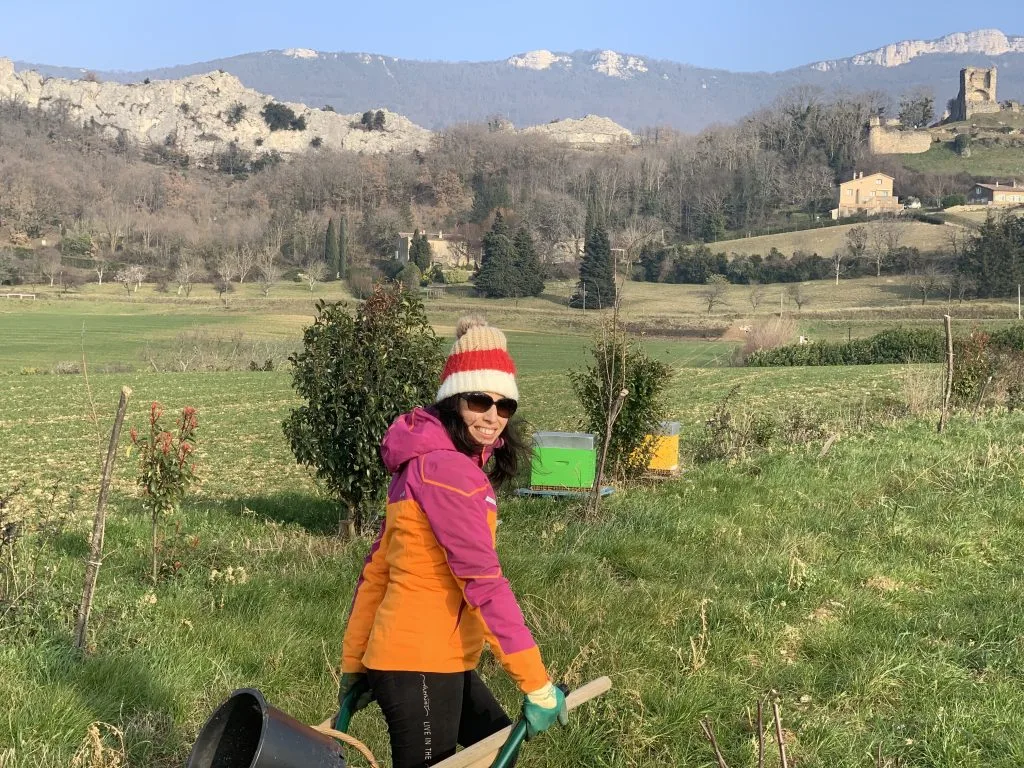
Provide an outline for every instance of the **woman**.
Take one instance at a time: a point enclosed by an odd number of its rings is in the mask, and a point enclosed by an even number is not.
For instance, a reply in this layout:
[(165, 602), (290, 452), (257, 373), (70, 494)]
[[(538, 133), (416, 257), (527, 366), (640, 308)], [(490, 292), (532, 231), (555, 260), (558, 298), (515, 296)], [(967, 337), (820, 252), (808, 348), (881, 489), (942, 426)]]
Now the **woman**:
[(567, 718), (563, 693), (552, 684), (509, 584), (502, 573), (495, 547), (497, 512), (493, 486), (514, 477), (524, 448), (509, 420), (517, 409), (518, 389), (504, 334), (476, 316), (460, 319), (434, 406), (401, 415), (391, 426), (381, 444), (382, 457), (391, 475), (386, 518), (366, 560), (356, 590), (344, 638), (339, 702), (351, 691), (358, 697), (357, 710), (376, 698), (388, 723), (393, 768), (418, 768), (433, 764), (511, 724), (508, 717), (475, 671), (485, 642), (524, 694), (523, 713), (530, 737)]

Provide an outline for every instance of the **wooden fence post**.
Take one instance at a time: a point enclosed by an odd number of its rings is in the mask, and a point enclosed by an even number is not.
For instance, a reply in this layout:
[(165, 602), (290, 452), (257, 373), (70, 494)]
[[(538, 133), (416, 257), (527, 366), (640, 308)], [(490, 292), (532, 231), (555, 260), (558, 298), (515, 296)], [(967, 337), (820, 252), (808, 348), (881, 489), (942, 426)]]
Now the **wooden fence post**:
[(946, 375), (941, 414), (937, 432), (942, 433), (947, 423), (953, 378), (953, 366), (954, 362), (953, 341), (951, 326), (951, 317), (948, 314), (944, 316), (945, 333), (947, 350), (946, 359)]
[(132, 391), (130, 387), (124, 385), (121, 390), (120, 399), (102, 472), (100, 490), (90, 544), (90, 551), (86, 566), (82, 598), (77, 617), (75, 635), (75, 647), (81, 650), (85, 648), (87, 638), (88, 622), (102, 558), (103, 543), (105, 528), (105, 508), (121, 430)]

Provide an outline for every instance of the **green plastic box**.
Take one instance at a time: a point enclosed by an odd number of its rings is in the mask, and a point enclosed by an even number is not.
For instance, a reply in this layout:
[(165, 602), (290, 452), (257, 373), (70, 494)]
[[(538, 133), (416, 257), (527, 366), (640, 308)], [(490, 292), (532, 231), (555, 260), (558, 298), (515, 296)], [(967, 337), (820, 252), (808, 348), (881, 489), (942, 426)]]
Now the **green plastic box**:
[(592, 487), (596, 471), (596, 451), (594, 447), (594, 436), (588, 433), (570, 432), (536, 432), (533, 437), (533, 447), (531, 467), (531, 488), (563, 488), (576, 489)]

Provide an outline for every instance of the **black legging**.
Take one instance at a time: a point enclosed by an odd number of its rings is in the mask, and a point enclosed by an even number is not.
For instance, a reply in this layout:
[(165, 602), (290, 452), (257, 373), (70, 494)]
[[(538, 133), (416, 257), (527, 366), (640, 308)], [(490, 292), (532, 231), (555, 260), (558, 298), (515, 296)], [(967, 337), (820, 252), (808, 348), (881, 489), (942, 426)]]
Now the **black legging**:
[(457, 745), (467, 747), (510, 725), (510, 719), (475, 671), (461, 673), (429, 673), (368, 670), (368, 681), (387, 722), (392, 752), (392, 768), (427, 768), (455, 754)]

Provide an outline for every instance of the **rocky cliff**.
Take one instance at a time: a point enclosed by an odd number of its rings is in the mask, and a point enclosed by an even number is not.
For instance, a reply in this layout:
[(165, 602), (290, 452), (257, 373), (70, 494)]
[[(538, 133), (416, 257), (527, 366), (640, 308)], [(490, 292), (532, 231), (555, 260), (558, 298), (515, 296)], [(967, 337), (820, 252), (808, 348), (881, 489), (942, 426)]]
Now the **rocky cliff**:
[(139, 143), (170, 145), (198, 160), (226, 150), (231, 143), (256, 154), (274, 151), (284, 154), (302, 152), (316, 146), (370, 153), (405, 152), (428, 147), (432, 133), (402, 116), (385, 110), (385, 130), (367, 131), (357, 128), (361, 115), (348, 115), (311, 108), (299, 103), (286, 104), (306, 123), (302, 130), (271, 130), (261, 112), (273, 98), (244, 86), (236, 76), (219, 71), (176, 79), (138, 83), (99, 82), (46, 77), (34, 71), (16, 72), (12, 61), (0, 57), (0, 100), (17, 100), (32, 108), (63, 111), (71, 118), (84, 124), (94, 123), (113, 139), (122, 134)]
[(634, 138), (630, 131), (608, 118), (587, 114), (584, 118), (559, 120), (543, 125), (524, 128), (521, 133), (542, 135), (556, 141), (578, 147), (583, 147), (619, 143), (632, 143)]
[(952, 34), (931, 41), (903, 41), (885, 46), (881, 48), (856, 55), (848, 59), (817, 62), (811, 67), (824, 72), (836, 69), (842, 64), (850, 64), (858, 66), (871, 65), (886, 67), (894, 67), (901, 66), (920, 56), (932, 54), (979, 54), (989, 56), (999, 56), (1009, 53), (1024, 53), (1024, 37), (1011, 37), (996, 29), (988, 29)]

